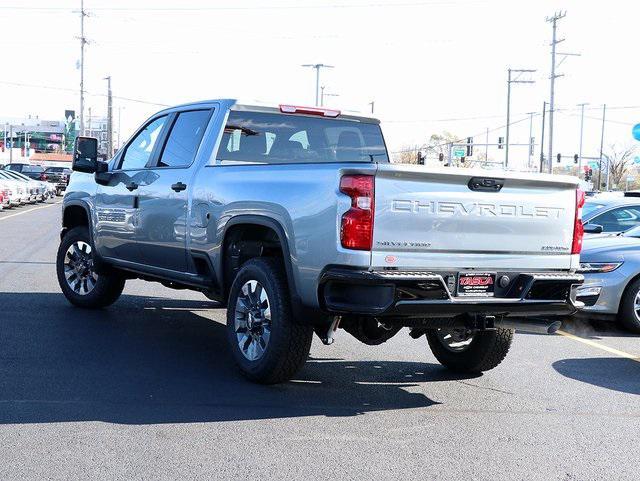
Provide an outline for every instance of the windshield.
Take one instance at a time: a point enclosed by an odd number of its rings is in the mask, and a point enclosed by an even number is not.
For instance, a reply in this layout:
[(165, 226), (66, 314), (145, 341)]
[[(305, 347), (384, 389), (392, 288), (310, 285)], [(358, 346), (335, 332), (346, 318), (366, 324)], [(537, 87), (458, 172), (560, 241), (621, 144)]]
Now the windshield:
[(602, 204), (591, 202), (586, 202), (584, 206), (583, 207), (583, 216), (587, 216), (591, 213), (596, 211), (605, 206)]
[(13, 171), (7, 171), (6, 174), (7, 175), (14, 178), (15, 179), (25, 181), (33, 181), (30, 178), (20, 173)]

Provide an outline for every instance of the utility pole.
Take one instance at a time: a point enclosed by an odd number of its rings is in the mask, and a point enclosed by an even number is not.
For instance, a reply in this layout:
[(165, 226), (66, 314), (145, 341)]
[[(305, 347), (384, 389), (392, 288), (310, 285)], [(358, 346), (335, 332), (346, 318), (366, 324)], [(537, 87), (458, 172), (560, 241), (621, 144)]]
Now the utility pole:
[(334, 68), (334, 66), (319, 63), (317, 64), (304, 64), (300, 66), (305, 67), (314, 68), (316, 71), (316, 80), (315, 101), (315, 106), (320, 106), (320, 68)]
[[(602, 128), (601, 132), (600, 155), (599, 160), (599, 164), (598, 181), (597, 190), (601, 189), (602, 164), (603, 158), (603, 154), (604, 136), (605, 128), (606, 108), (606, 104), (604, 104), (603, 107)], [(607, 176), (607, 183), (608, 185), (609, 172), (609, 168), (607, 168), (608, 173)], [(607, 166), (609, 163), (607, 161)]]
[(79, 125), (80, 135), (84, 135), (84, 50), (87, 43), (86, 37), (84, 35), (84, 18), (88, 15), (84, 9), (84, 2), (85, 1), (81, 0), (80, 21), (81, 19), (80, 32), (80, 45), (81, 49), (80, 56), (80, 108)]
[[(557, 11), (553, 17), (547, 17), (546, 21), (552, 24), (551, 61), (550, 90), (549, 115), (549, 139), (548, 156), (550, 164), (552, 167), (554, 123), (555, 99), (555, 79), (563, 76), (563, 74), (556, 74), (556, 70), (568, 56), (580, 56), (580, 54), (570, 53), (558, 53), (555, 47), (566, 39), (557, 39), (557, 21), (565, 17), (567, 12)], [(563, 56), (560, 62), (556, 64), (556, 55)]]
[[(540, 172), (542, 173), (544, 169), (544, 139), (545, 129), (546, 107), (546, 102), (547, 101), (543, 102), (542, 117), (541, 135), (540, 148)], [(549, 167), (551, 173), (552, 167)]]
[(486, 131), (485, 152), (485, 161), (489, 162), (488, 161), (488, 157), (489, 141), (489, 129), (487, 126)]
[(367, 104), (371, 106), (371, 114), (374, 114), (374, 107), (375, 101), (372, 100), (372, 101)]
[(534, 144), (533, 133), (533, 120), (534, 112), (529, 112), (530, 119), (529, 138), (528, 160), (527, 168), (533, 168), (531, 160), (533, 153)]
[(118, 121), (117, 140), (117, 149), (119, 150), (121, 146), (121, 112), (122, 108), (120, 105), (118, 108)]
[(338, 94), (330, 93), (326, 93), (324, 92), (325, 88), (325, 86), (322, 86), (321, 89), (321, 93), (320, 106), (324, 106), (324, 98), (327, 97), (337, 97), (340, 95)]
[(9, 159), (10, 157), (9, 163), (12, 163), (13, 157), (13, 149), (14, 145), (13, 138), (13, 126), (11, 123), (9, 126), (9, 136), (11, 140), (11, 146), (9, 150)]
[(112, 103), (111, 76), (109, 76), (104, 79), (107, 80), (107, 132), (107, 146), (106, 155), (109, 160), (113, 155), (113, 126)]
[[(520, 75), (523, 73), (532, 73), (536, 70), (526, 69), (515, 69), (515, 70), (508, 68), (508, 79), (507, 83), (508, 87), (507, 98), (507, 112), (505, 144), (505, 163), (504, 167), (507, 168), (509, 160), (509, 146), (510, 124), (510, 109), (511, 87), (511, 83), (523, 83), (521, 84), (530, 83), (534, 83), (534, 80), (519, 80)], [(512, 73), (516, 73), (518, 74), (515, 79), (512, 79)]]
[(584, 115), (585, 107), (589, 103), (582, 103), (577, 106), (581, 106), (581, 112), (580, 135), (579, 145), (578, 164), (578, 178), (580, 177), (580, 173), (582, 169), (583, 138), (584, 120)]

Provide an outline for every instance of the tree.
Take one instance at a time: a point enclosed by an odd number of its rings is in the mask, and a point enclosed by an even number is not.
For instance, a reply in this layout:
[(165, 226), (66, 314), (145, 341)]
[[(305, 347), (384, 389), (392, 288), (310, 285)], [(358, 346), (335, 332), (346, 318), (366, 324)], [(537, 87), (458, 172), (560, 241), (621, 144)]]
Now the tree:
[(622, 186), (629, 169), (633, 163), (638, 148), (634, 145), (633, 146), (621, 147), (616, 144), (611, 144), (605, 154), (603, 151), (603, 164), (609, 166), (609, 170), (610, 180), (609, 184), (611, 188), (617, 188)]
[(391, 159), (393, 163), (410, 164), (417, 164), (417, 158), (419, 147), (416, 145), (412, 146), (405, 146), (399, 151), (392, 153), (392, 159)]

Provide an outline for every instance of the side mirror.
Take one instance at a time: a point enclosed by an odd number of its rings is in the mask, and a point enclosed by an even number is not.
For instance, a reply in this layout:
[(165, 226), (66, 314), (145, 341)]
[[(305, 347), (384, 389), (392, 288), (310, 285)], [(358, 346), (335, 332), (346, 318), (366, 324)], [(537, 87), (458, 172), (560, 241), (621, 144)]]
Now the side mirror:
[(86, 137), (77, 137), (75, 142), (72, 166), (72, 170), (80, 172), (91, 173), (95, 173), (97, 169), (98, 146), (98, 142), (96, 138)]
[(603, 227), (602, 225), (594, 224), (587, 224), (585, 225), (584, 226), (584, 232), (590, 234), (599, 234), (603, 232)]

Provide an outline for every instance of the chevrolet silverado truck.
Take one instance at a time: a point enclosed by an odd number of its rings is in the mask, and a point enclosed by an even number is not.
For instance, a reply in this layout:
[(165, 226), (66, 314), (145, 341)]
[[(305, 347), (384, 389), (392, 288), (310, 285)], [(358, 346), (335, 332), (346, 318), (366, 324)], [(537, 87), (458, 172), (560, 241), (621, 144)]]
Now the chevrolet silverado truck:
[(495, 368), (507, 355), (515, 328), (550, 333), (559, 327), (558, 317), (576, 312), (575, 289), (584, 280), (577, 272), (582, 239), (581, 208), (585, 199), (575, 178), (451, 168), (436, 169), (390, 163), (378, 119), (344, 114), (337, 110), (294, 106), (248, 106), (229, 99), (193, 103), (163, 110), (147, 120), (110, 161), (98, 161), (96, 139), (77, 138), (71, 181), (64, 196), (60, 247), (57, 254), (57, 275), (62, 292), (72, 304), (85, 308), (102, 308), (119, 299), (127, 279), (153, 280), (171, 288), (197, 290), (226, 307), (228, 345), (241, 372), (254, 382), (273, 383), (289, 380), (306, 361), (314, 333), (326, 344), (331, 344), (339, 328), (370, 346), (385, 342), (406, 327), (413, 338), (425, 337), (438, 362), (456, 371), (480, 372)]

